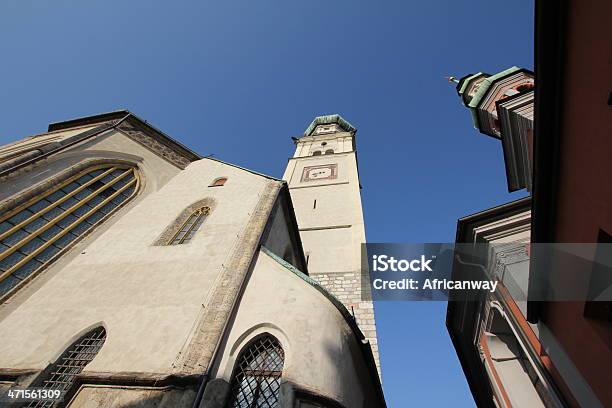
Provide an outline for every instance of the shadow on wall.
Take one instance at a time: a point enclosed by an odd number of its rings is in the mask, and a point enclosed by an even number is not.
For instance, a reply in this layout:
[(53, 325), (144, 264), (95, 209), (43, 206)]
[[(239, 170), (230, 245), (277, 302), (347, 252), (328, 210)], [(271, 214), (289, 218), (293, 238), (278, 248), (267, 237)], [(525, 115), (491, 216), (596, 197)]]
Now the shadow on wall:
[[(345, 379), (343, 384), (338, 384), (343, 389), (333, 393), (337, 395), (344, 395), (344, 397), (350, 399), (355, 392), (353, 387), (357, 386), (361, 390), (363, 401), (359, 402), (359, 406), (376, 407), (380, 406), (374, 384), (373, 380), (366, 364), (363, 360), (363, 354), (355, 340), (353, 334), (349, 333), (343, 333), (341, 340), (341, 344), (329, 342), (325, 343), (325, 358), (331, 363), (327, 366), (332, 368), (334, 372), (326, 373), (326, 378)], [(355, 374), (357, 384), (353, 384), (349, 378)], [(344, 400), (346, 404), (350, 400)], [(315, 357), (314, 361), (319, 361)]]
[(175, 388), (164, 390), (140, 390), (133, 393), (126, 390), (115, 389), (116, 392), (111, 392), (107, 389), (99, 389), (103, 391), (96, 395), (89, 395), (83, 399), (78, 398), (69, 405), (70, 408), (109, 407), (116, 408), (191, 408), (197, 393), (192, 389), (187, 389)]

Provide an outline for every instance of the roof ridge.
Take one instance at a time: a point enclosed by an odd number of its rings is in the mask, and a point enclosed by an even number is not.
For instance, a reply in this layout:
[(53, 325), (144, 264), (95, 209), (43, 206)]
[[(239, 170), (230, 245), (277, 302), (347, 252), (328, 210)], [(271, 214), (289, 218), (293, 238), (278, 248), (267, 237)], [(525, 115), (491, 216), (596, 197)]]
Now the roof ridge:
[(210, 156), (205, 156), (200, 159), (207, 159), (231, 166), (239, 169), (271, 180), (284, 182), (284, 180), (271, 176), (252, 170), (220, 159)]

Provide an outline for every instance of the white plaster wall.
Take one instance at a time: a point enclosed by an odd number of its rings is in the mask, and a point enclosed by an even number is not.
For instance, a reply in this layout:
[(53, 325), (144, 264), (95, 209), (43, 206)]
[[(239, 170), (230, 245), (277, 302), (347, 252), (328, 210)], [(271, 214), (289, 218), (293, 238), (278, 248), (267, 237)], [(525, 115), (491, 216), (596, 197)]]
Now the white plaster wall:
[[(350, 197), (353, 191), (354, 186), (347, 183), (344, 184), (336, 183), (309, 188), (292, 188), (291, 193), (292, 199), (295, 203), (294, 208), (297, 214), (298, 223), (302, 229), (329, 226), (337, 226), (352, 225), (355, 223), (361, 223), (359, 211), (361, 208), (348, 202), (344, 203), (338, 201), (339, 197)], [(316, 200), (316, 209), (313, 201)]]
[(103, 158), (127, 160), (137, 164), (146, 177), (144, 180), (147, 192), (156, 191), (181, 170), (150, 150), (121, 133), (117, 131), (110, 131), (108, 133), (73, 147), (47, 159), (29, 171), (12, 178), (0, 190), (0, 200), (5, 199), (19, 192), (23, 191), (60, 173), (69, 167), (89, 159)]
[[(284, 177), (288, 181), (305, 253), (310, 254), (309, 271), (313, 273), (358, 270), (361, 264), (360, 253), (360, 244), (365, 242), (365, 232), (355, 152), (340, 154), (303, 157), (289, 161)], [(321, 165), (334, 163), (338, 164), (338, 177), (334, 179), (305, 182), (301, 181), (304, 167)], [(316, 199), (316, 209), (314, 204)]]
[(344, 319), (332, 303), (313, 287), (285, 268), (265, 253), (261, 251), (240, 303), (238, 311), (223, 349), (221, 361), (216, 377), (230, 381), (235, 362), (241, 350), (255, 337), (263, 333), (271, 333), (282, 343), (285, 356), (282, 380), (333, 399), (348, 407), (364, 407), (364, 398), (371, 397), (373, 392), (372, 383), (361, 356), (354, 336)]
[(354, 228), (338, 228), (332, 229), (305, 231), (300, 232), (305, 253), (308, 254), (308, 269), (312, 274), (354, 271), (360, 270), (361, 260), (359, 241), (355, 238)]
[[(208, 294), (228, 254), (238, 238), (252, 211), (267, 180), (262, 177), (213, 160), (205, 159), (193, 163), (173, 178), (163, 187), (139, 202), (92, 242), (78, 248), (82, 252), (64, 266), (43, 285), (0, 321), (0, 367), (41, 369), (59, 356), (63, 350), (87, 328), (102, 322), (107, 330), (107, 340), (99, 355), (87, 367), (87, 371), (119, 372), (124, 371), (152, 373), (169, 372), (175, 359), (184, 346), (202, 309), (206, 304)], [(212, 196), (217, 202), (217, 206), (190, 243), (176, 246), (151, 246), (164, 230), (190, 203)], [(229, 177), (224, 187), (207, 187), (212, 180), (220, 176)]]
[[(314, 151), (319, 150), (323, 153), (328, 149), (334, 149), (335, 153), (341, 153), (353, 151), (352, 134), (348, 132), (337, 132), (335, 133), (319, 134), (300, 138), (298, 143), (296, 143), (296, 149), (293, 157), (304, 157), (312, 155)], [(324, 145), (321, 143), (327, 143)]]

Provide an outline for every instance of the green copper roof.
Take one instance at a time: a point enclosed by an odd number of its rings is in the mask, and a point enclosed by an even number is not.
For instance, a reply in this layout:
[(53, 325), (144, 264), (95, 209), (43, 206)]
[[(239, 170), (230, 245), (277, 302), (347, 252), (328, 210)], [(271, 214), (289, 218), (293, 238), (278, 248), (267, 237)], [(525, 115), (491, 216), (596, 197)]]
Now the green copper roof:
[[(478, 128), (477, 108), (480, 103), (489, 90), (492, 84), (496, 82), (499, 79), (521, 70), (520, 68), (514, 66), (494, 75), (486, 77), (482, 82), (478, 90), (466, 106), (469, 108), (471, 114), (474, 127)], [(457, 91), (461, 97), (464, 104), (466, 103), (466, 99), (463, 95), (472, 81), (482, 76), (487, 76), (488, 74), (479, 71), (478, 73), (465, 76), (466, 77), (461, 78)]]
[(306, 136), (310, 135), (318, 125), (333, 124), (337, 124), (347, 132), (355, 132), (357, 129), (344, 119), (338, 114), (329, 115), (319, 116), (315, 118), (307, 128), (304, 133), (305, 137)]
[(480, 72), (461, 78), (460, 83), (460, 89), (459, 87), (458, 92), (461, 96), (464, 93), (470, 81), (475, 78), (483, 74), (483, 72)]
[(482, 99), (486, 94), (492, 84), (498, 80), (498, 79), (511, 74), (521, 69), (518, 67), (514, 66), (510, 68), (500, 72), (485, 79), (482, 83), (478, 90), (474, 95), (472, 99), (468, 105), (469, 108), (476, 109)]

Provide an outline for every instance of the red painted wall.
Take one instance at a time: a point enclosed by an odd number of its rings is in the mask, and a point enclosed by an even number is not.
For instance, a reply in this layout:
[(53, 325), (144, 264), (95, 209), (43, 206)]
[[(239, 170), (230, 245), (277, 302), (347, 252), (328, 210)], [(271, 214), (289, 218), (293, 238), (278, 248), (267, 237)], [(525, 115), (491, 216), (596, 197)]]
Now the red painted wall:
[[(612, 15), (612, 0), (571, 0), (569, 4), (566, 44), (564, 107), (560, 152), (560, 171), (555, 231), (555, 242), (597, 242), (600, 228), (612, 235), (612, 106), (607, 104), (612, 87), (612, 25), (609, 20)], [(545, 304), (542, 317), (605, 407), (612, 406), (612, 389), (609, 372), (612, 362), (612, 323), (584, 317), (584, 302), (559, 302)]]

